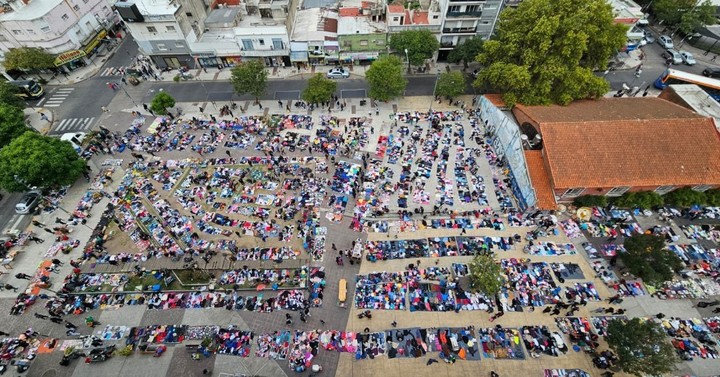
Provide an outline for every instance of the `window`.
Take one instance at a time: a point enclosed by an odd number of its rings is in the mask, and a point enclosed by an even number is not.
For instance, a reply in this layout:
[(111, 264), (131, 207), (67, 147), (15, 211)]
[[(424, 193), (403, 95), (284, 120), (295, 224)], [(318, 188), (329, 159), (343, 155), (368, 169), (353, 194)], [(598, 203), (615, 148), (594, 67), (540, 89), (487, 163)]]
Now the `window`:
[(50, 32), (50, 28), (49, 26), (45, 26), (41, 28), (41, 31), (44, 33), (48, 33)]
[(620, 196), (627, 192), (630, 188), (629, 186), (618, 186), (620, 187), (615, 187), (610, 190), (606, 195), (609, 196)]
[(273, 38), (272, 41), (272, 48), (275, 50), (282, 50), (284, 47), (283, 40), (280, 38)]
[(399, 17), (393, 17), (393, 21), (396, 22), (400, 21), (399, 20)]
[(360, 40), (360, 43), (359, 41), (360, 46), (368, 46), (368, 40)]
[(170, 32), (174, 32), (176, 30), (174, 26), (166, 26), (166, 31)]
[(66, 14), (63, 14), (61, 17), (62, 20), (68, 20), (69, 18), (70, 17)]
[(22, 34), (22, 30), (12, 30), (13, 34), (17, 35), (21, 35)]
[(242, 39), (243, 49), (247, 51), (251, 51), (255, 49), (254, 48), (252, 40), (248, 39)]
[(695, 191), (700, 192), (704, 192), (712, 188), (714, 186), (710, 185), (698, 185), (691, 188)]
[(460, 12), (460, 6), (449, 6), (448, 8), (448, 12)]
[(193, 17), (193, 14), (191, 12), (187, 12), (185, 13), (187, 17)]
[(671, 191), (676, 187), (672, 186), (659, 186), (655, 191), (657, 194), (662, 195), (663, 195)]
[(77, 11), (80, 9), (80, 6), (76, 4), (76, 5), (73, 6), (73, 8), (76, 12)]
[(175, 42), (175, 47), (178, 48), (184, 48), (185, 46), (183, 42)]
[(576, 197), (583, 193), (585, 190), (585, 188), (571, 188), (573, 189), (569, 189), (561, 196), (566, 197)]
[(385, 41), (383, 40), (375, 40), (374, 43), (378, 45), (385, 45)]
[(88, 21), (89, 22), (86, 22), (85, 26), (87, 30), (93, 30), (92, 24)]
[(157, 44), (157, 49), (161, 51), (167, 51), (167, 48), (165, 44), (159, 44), (161, 43)]
[(434, 14), (433, 19), (437, 19), (440, 17), (436, 15), (435, 16)]
[(265, 46), (265, 42), (264, 39), (259, 39), (258, 42), (260, 46)]
[(478, 6), (476, 5), (470, 5), (466, 6), (466, 12), (469, 13), (473, 13), (478, 11)]
[(35, 34), (34, 30), (30, 29), (26, 29), (26, 32), (31, 35), (35, 35)]
[(157, 32), (157, 29), (156, 28), (152, 26), (148, 26), (147, 28), (148, 32), (155, 33)]
[(351, 46), (351, 42), (347, 40), (346, 40), (342, 42), (343, 47), (347, 47)]

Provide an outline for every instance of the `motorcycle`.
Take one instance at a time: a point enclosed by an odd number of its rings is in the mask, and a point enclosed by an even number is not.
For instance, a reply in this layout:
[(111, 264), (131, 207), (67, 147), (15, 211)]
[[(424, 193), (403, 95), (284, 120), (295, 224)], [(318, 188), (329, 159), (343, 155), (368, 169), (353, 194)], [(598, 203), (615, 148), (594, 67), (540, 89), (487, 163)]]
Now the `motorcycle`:
[(89, 352), (85, 360), (85, 363), (89, 363), (100, 362), (105, 361), (111, 357), (115, 349), (114, 345), (106, 347), (93, 349)]
[(698, 302), (697, 307), (702, 308), (712, 307), (715, 306), (720, 305), (720, 300), (715, 300), (713, 301), (708, 302), (706, 301), (702, 301)]
[(371, 311), (369, 310), (367, 310), (358, 314), (358, 319), (366, 318), (371, 319), (372, 317)]

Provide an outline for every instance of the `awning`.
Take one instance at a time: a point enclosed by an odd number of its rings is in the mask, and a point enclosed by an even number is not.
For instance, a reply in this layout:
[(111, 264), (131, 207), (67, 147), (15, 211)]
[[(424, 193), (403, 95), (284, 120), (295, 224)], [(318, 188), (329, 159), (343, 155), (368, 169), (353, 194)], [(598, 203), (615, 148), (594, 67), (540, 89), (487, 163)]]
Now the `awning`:
[(291, 51), (290, 54), (290, 58), (291, 62), (307, 62), (308, 60), (308, 55), (307, 51)]
[(308, 51), (308, 43), (306, 42), (290, 42), (290, 50), (299, 52), (304, 51)]
[(106, 37), (107, 33), (105, 30), (101, 30), (89, 44), (84, 47), (83, 51), (84, 51), (86, 55), (88, 55), (92, 52), (94, 48), (100, 44), (102, 40)]
[(71, 50), (57, 56), (54, 62), (54, 66), (61, 66), (65, 64), (75, 60), (86, 56), (85, 51), (81, 50)]
[(337, 41), (324, 41), (324, 46), (325, 50), (338, 50), (339, 48), (339, 42)]

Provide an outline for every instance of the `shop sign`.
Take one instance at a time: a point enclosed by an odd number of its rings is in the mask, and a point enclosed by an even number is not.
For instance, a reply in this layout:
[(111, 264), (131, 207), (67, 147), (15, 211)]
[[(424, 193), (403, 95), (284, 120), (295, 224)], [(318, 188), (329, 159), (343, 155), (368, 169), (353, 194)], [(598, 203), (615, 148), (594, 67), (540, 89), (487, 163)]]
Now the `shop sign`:
[(54, 66), (61, 66), (67, 63), (72, 61), (86, 56), (85, 51), (79, 50), (71, 50), (57, 56), (54, 62)]

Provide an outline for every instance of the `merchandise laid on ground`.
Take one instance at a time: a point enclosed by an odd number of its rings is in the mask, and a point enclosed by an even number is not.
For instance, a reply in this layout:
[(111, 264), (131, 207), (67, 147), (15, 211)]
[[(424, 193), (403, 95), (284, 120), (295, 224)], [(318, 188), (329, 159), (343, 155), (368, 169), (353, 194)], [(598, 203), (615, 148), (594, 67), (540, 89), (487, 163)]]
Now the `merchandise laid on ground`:
[[(66, 368), (71, 375), (138, 375), (137, 358), (152, 357), (160, 375), (292, 375), (322, 366), (322, 374), (342, 376), (416, 375), (486, 375), (495, 370), (500, 376), (599, 377), (610, 371), (624, 377), (605, 339), (611, 322), (638, 317), (659, 323), (683, 362), (683, 374), (703, 375), (697, 371), (718, 357), (720, 318), (689, 309), (681, 315), (658, 316), (657, 302), (673, 304), (720, 295), (720, 210), (697, 207), (691, 219), (669, 210), (629, 211), (612, 208), (587, 208), (588, 216), (581, 219), (572, 212), (521, 211), (513, 193), (516, 178), (508, 170), (504, 151), (498, 151), (479, 112), (458, 108), (430, 113), (414, 111), (391, 112), (387, 105), (337, 110), (344, 100), (338, 99), (330, 113), (325, 105), (301, 115), (281, 114), (286, 102), (263, 109), (256, 106), (215, 118), (208, 114), (145, 118), (135, 116), (127, 129), (103, 136), (112, 155), (102, 157), (86, 188), (67, 188), (51, 194), (34, 227), (5, 244), (3, 264), (10, 273), (29, 250), (41, 261), (25, 271), (28, 289), (9, 296), (12, 320), (26, 327), (0, 339), (1, 366), (28, 365), (33, 377), (40, 368)], [(615, 266), (625, 238), (637, 234), (663, 234), (670, 250), (683, 260), (685, 270), (667, 283), (653, 287)], [(471, 277), (474, 256), (492, 256), (505, 279), (496, 296), (474, 290)], [(56, 366), (62, 351), (66, 365)], [(41, 234), (52, 242), (34, 241)], [(71, 362), (79, 354), (86, 362)]]

